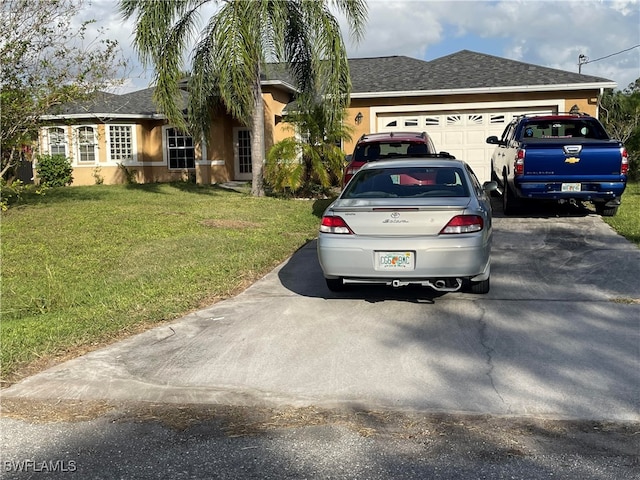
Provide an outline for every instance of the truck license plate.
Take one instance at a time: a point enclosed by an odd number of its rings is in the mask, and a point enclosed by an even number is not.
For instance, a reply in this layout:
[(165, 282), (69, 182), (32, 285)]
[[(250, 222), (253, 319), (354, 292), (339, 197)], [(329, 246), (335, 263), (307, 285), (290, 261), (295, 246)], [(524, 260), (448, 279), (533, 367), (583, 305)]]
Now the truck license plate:
[(561, 191), (564, 192), (577, 192), (581, 191), (581, 183), (563, 183), (561, 186)]
[(376, 270), (414, 270), (415, 258), (414, 252), (408, 251), (410, 252), (376, 252)]

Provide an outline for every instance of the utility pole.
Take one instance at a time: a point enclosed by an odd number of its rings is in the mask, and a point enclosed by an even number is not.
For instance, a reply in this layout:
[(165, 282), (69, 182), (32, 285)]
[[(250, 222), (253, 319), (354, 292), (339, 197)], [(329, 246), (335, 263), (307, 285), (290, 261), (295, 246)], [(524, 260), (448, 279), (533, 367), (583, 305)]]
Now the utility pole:
[(587, 56), (583, 54), (579, 54), (578, 61), (578, 72), (581, 73), (581, 66), (587, 63), (593, 63), (617, 55), (621, 54), (640, 47), (640, 43), (631, 47), (612, 54), (601, 57), (594, 60), (590, 60)]
[(578, 61), (578, 71), (580, 75), (581, 73), (581, 69), (582, 65), (588, 63), (589, 61), (588, 57), (583, 54), (579, 54)]

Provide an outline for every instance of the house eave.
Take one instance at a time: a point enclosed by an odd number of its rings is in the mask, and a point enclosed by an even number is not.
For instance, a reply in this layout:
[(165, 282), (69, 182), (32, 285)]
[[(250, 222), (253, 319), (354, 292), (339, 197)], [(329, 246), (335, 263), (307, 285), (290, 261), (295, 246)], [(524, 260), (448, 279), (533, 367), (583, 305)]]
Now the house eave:
[(162, 114), (125, 114), (115, 113), (95, 113), (67, 114), (47, 115), (43, 115), (39, 118), (42, 120), (66, 120), (99, 119), (107, 118), (114, 119), (131, 119), (154, 120), (164, 120), (168, 117)]
[(286, 82), (279, 80), (262, 80), (261, 83), (262, 86), (273, 86), (282, 88), (285, 90), (289, 91), (291, 93), (298, 93), (298, 89), (297, 89), (292, 85)]
[(454, 89), (423, 90), (401, 91), (369, 92), (351, 92), (351, 98), (373, 98), (406, 97), (431, 96), (456, 95), (491, 94), (500, 93), (514, 93), (537, 92), (544, 91), (549, 92), (575, 90), (598, 90), (617, 87), (617, 82), (604, 82), (569, 84), (539, 85), (521, 86), (489, 87)]

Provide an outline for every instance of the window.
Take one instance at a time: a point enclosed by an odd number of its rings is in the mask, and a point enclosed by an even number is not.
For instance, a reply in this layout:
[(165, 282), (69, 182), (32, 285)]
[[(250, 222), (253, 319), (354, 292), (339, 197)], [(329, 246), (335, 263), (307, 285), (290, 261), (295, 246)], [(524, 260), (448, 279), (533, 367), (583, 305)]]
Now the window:
[(61, 155), (67, 157), (66, 141), (65, 136), (65, 132), (63, 128), (58, 127), (54, 127), (47, 130), (48, 139), (48, 150), (50, 155)]
[(131, 162), (133, 159), (132, 127), (125, 125), (109, 125), (109, 152), (111, 161), (124, 163)]
[(239, 172), (241, 174), (248, 174), (252, 173), (251, 143), (251, 134), (250, 130), (242, 130), (238, 132), (238, 150)]
[(191, 169), (195, 168), (195, 152), (193, 138), (184, 134), (175, 128), (166, 128), (166, 140), (169, 168), (172, 169)]
[(97, 158), (96, 151), (97, 144), (94, 127), (84, 126), (77, 128), (76, 132), (77, 162), (80, 163), (95, 163)]
[(513, 122), (508, 125), (507, 126), (503, 132), (501, 139), (501, 141), (506, 143), (513, 138), (515, 127), (515, 122), (514, 124)]
[(603, 129), (595, 122), (584, 120), (572, 120), (568, 121), (560, 120), (534, 120), (524, 123), (522, 136), (526, 138), (566, 138), (581, 137), (602, 139), (603, 140), (608, 138)]

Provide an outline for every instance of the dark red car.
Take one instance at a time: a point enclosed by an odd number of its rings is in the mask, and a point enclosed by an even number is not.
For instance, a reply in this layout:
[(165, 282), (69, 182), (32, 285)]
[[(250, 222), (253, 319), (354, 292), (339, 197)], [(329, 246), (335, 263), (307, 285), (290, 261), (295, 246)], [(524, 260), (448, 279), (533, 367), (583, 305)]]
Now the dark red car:
[(426, 132), (389, 132), (385, 133), (375, 133), (363, 135), (357, 142), (352, 155), (343, 175), (342, 185), (345, 186), (354, 174), (365, 164), (371, 161), (392, 159), (396, 157), (404, 158), (417, 156), (432, 155), (437, 154), (436, 150), (432, 141)]

